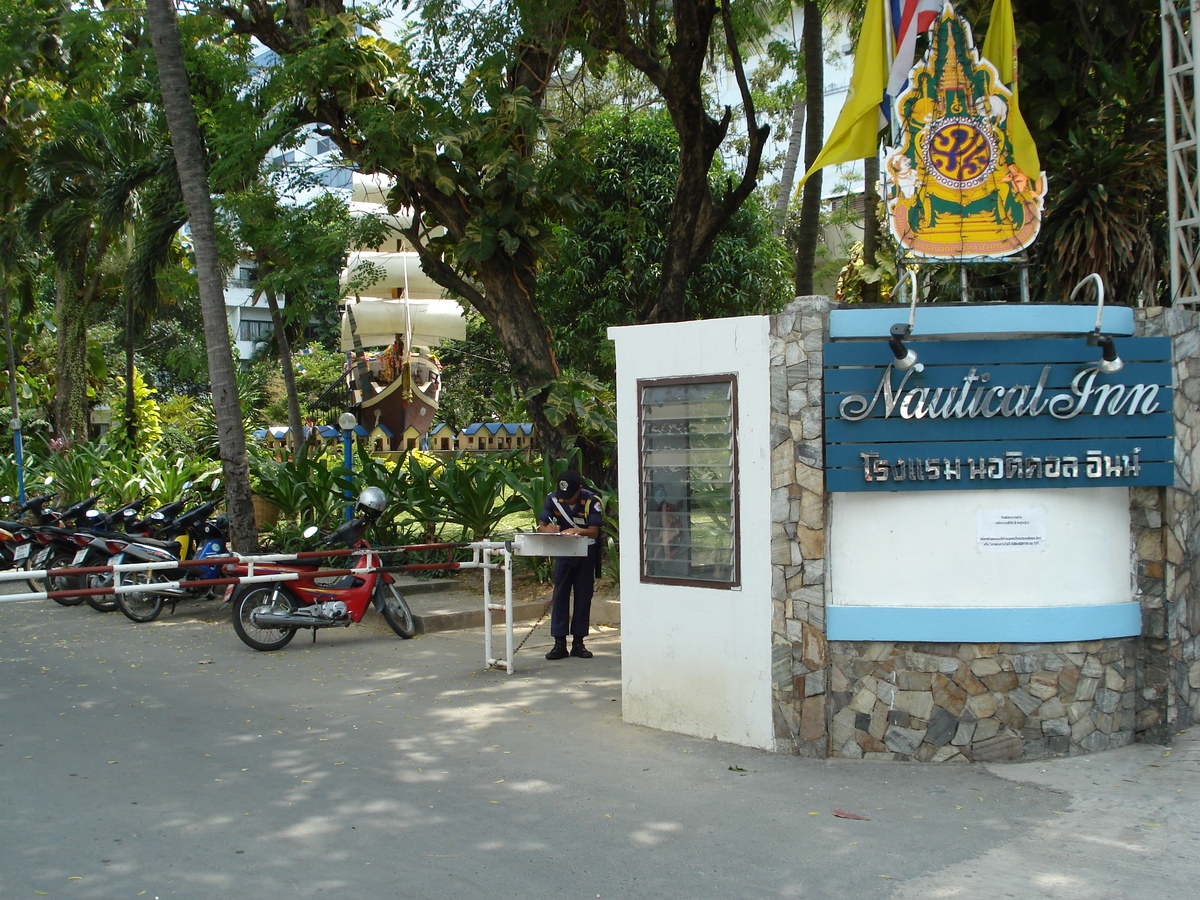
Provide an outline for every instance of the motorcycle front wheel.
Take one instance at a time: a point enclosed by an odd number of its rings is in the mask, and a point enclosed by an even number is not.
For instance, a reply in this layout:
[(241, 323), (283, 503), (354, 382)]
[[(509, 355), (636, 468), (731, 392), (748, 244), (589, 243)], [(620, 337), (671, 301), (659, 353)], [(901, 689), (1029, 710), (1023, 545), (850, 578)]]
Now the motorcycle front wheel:
[[(119, 607), (117, 596), (112, 594), (104, 595), (90, 595), (86, 597), (86, 603), (98, 612), (109, 612), (116, 611)], [(86, 577), (88, 589), (92, 589), (113, 586), (115, 577), (113, 573), (93, 574)], [(87, 563), (91, 565), (95, 563)]]
[[(165, 602), (163, 595), (151, 592), (135, 592), (116, 594), (116, 601), (123, 614), (133, 622), (144, 623), (154, 621), (162, 612)], [(144, 570), (121, 572), (119, 576), (121, 585), (148, 584), (167, 579), (153, 570)]]
[(298, 601), (286, 588), (269, 585), (251, 585), (239, 589), (232, 602), (232, 619), (235, 632), (244, 643), (256, 650), (269, 651), (281, 649), (291, 641), (297, 628), (261, 628), (252, 623), (251, 614), (259, 608), (269, 608), (274, 612), (285, 614), (293, 612), (298, 608)]
[(402, 638), (407, 639), (412, 638), (416, 633), (416, 624), (412, 613), (407, 603), (394, 584), (385, 582), (381, 578), (377, 584), (376, 589), (377, 596), (382, 600), (382, 615), (394, 632)]

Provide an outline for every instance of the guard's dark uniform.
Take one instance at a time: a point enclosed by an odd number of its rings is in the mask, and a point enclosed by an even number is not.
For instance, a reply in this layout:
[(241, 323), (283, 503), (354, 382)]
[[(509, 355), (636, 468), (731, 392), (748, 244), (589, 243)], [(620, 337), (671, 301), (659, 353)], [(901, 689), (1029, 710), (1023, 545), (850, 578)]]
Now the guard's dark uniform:
[[(599, 560), (600, 542), (598, 538), (589, 548), (587, 557), (556, 557), (554, 572), (554, 587), (551, 616), (551, 637), (564, 638), (569, 634), (580, 640), (589, 633), (590, 611), (597, 565)], [(582, 487), (574, 504), (564, 500), (555, 500), (554, 494), (548, 495), (538, 521), (542, 523), (552, 523), (564, 528), (603, 527), (601, 497), (591, 490)], [(570, 596), (574, 589), (574, 610), (570, 610)], [(559, 504), (568, 515), (559, 510)]]

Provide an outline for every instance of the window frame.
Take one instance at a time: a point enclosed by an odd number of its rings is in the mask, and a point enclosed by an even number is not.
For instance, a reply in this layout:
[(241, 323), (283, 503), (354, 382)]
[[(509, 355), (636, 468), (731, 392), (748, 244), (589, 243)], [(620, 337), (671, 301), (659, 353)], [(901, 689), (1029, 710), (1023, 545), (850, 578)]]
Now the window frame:
[[(738, 405), (738, 373), (727, 372), (692, 376), (636, 379), (637, 421), (637, 465), (639, 578), (642, 583), (646, 583), (726, 590), (737, 590), (741, 588), (741, 546), (739, 416)], [(732, 533), (732, 577), (728, 580), (711, 580), (686, 577), (648, 574), (646, 554), (647, 520), (646, 500), (643, 477), (645, 470), (644, 421), (644, 395), (647, 388), (687, 385), (706, 385), (715, 383), (728, 384), (730, 393), (730, 409), (731, 491), (733, 524)]]

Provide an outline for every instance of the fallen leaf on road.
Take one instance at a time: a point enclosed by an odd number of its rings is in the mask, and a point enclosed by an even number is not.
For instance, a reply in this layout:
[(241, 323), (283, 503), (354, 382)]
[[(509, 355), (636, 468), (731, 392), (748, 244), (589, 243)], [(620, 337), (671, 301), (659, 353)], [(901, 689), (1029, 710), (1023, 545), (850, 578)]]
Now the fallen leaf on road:
[(869, 818), (837, 808), (834, 808), (833, 815), (836, 817), (857, 820), (869, 821)]

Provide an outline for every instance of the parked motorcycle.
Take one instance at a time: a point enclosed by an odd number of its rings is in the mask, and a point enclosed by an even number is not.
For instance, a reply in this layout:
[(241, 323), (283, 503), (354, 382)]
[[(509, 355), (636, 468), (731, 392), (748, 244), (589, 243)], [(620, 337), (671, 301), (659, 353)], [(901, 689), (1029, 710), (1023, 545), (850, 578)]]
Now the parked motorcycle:
[[(224, 515), (210, 519), (216, 507), (216, 502), (207, 502), (159, 527), (160, 539), (139, 538), (125, 541), (109, 540), (108, 548), (112, 555), (108, 562), (113, 565), (134, 562), (153, 562), (208, 559), (227, 556), (228, 534), (227, 520)], [(185, 582), (206, 580), (221, 577), (220, 564), (121, 572), (117, 578), (120, 585), (146, 584), (146, 590), (116, 594), (116, 604), (131, 621), (142, 623), (154, 621), (161, 613), (166, 602), (170, 602), (173, 612), (177, 602), (182, 598), (212, 596), (211, 586), (190, 587)], [(183, 582), (178, 586), (168, 586), (163, 582)]]
[[(256, 583), (231, 586), (226, 592), (226, 601), (231, 603), (234, 630), (245, 644), (259, 651), (278, 650), (287, 645), (300, 627), (315, 630), (331, 627), (346, 627), (362, 620), (368, 605), (373, 603), (396, 634), (405, 639), (415, 636), (416, 625), (411, 611), (390, 574), (369, 571), (334, 574), (329, 569), (321, 570), (319, 559), (311, 563), (298, 560), (294, 562), (254, 565), (254, 574), (295, 573), (301, 577), (286, 582)], [(369, 486), (360, 493), (355, 508), (356, 516), (313, 545), (313, 550), (332, 545), (343, 545), (354, 549), (346, 569), (372, 569), (381, 565), (380, 556), (371, 549), (364, 536), (383, 512), (386, 502), (383, 490)], [(247, 565), (226, 566), (227, 575), (248, 575)]]
[[(9, 521), (0, 521), (0, 528), (9, 536), (0, 541), (0, 570), (26, 568), (31, 550), (35, 543), (30, 524), (20, 519)], [(42, 507), (53, 498), (53, 494), (46, 494), (27, 499), (25, 503), (16, 508), (14, 512), (18, 517), (30, 515), (40, 518)], [(8, 504), (13, 502), (12, 496), (2, 496), (0, 502)]]
[[(106, 565), (109, 555), (106, 541), (114, 536), (124, 537), (124, 533), (117, 530), (131, 526), (148, 498), (138, 498), (108, 513), (93, 509), (86, 510), (82, 519), (82, 527), (70, 536), (78, 547), (68, 566), (74, 568), (86, 568)], [(85, 586), (89, 589), (111, 586), (114, 576), (110, 573), (95, 573), (84, 576), (71, 576), (71, 582)], [(98, 594), (88, 593), (83, 597), (87, 604), (98, 612), (110, 612), (117, 609), (116, 598), (110, 594)]]
[[(86, 512), (93, 508), (98, 498), (94, 496), (77, 502), (60, 511), (42, 507), (38, 514), (39, 524), (29, 528), (37, 547), (31, 551), (26, 568), (32, 572), (68, 568), (72, 568), (74, 559), (80, 548), (73, 538)], [(74, 575), (51, 579), (41, 575), (31, 575), (27, 580), (31, 590), (37, 592), (68, 590), (83, 591), (86, 587), (86, 578)], [(71, 606), (82, 604), (86, 598), (81, 594), (53, 598), (62, 605)]]

